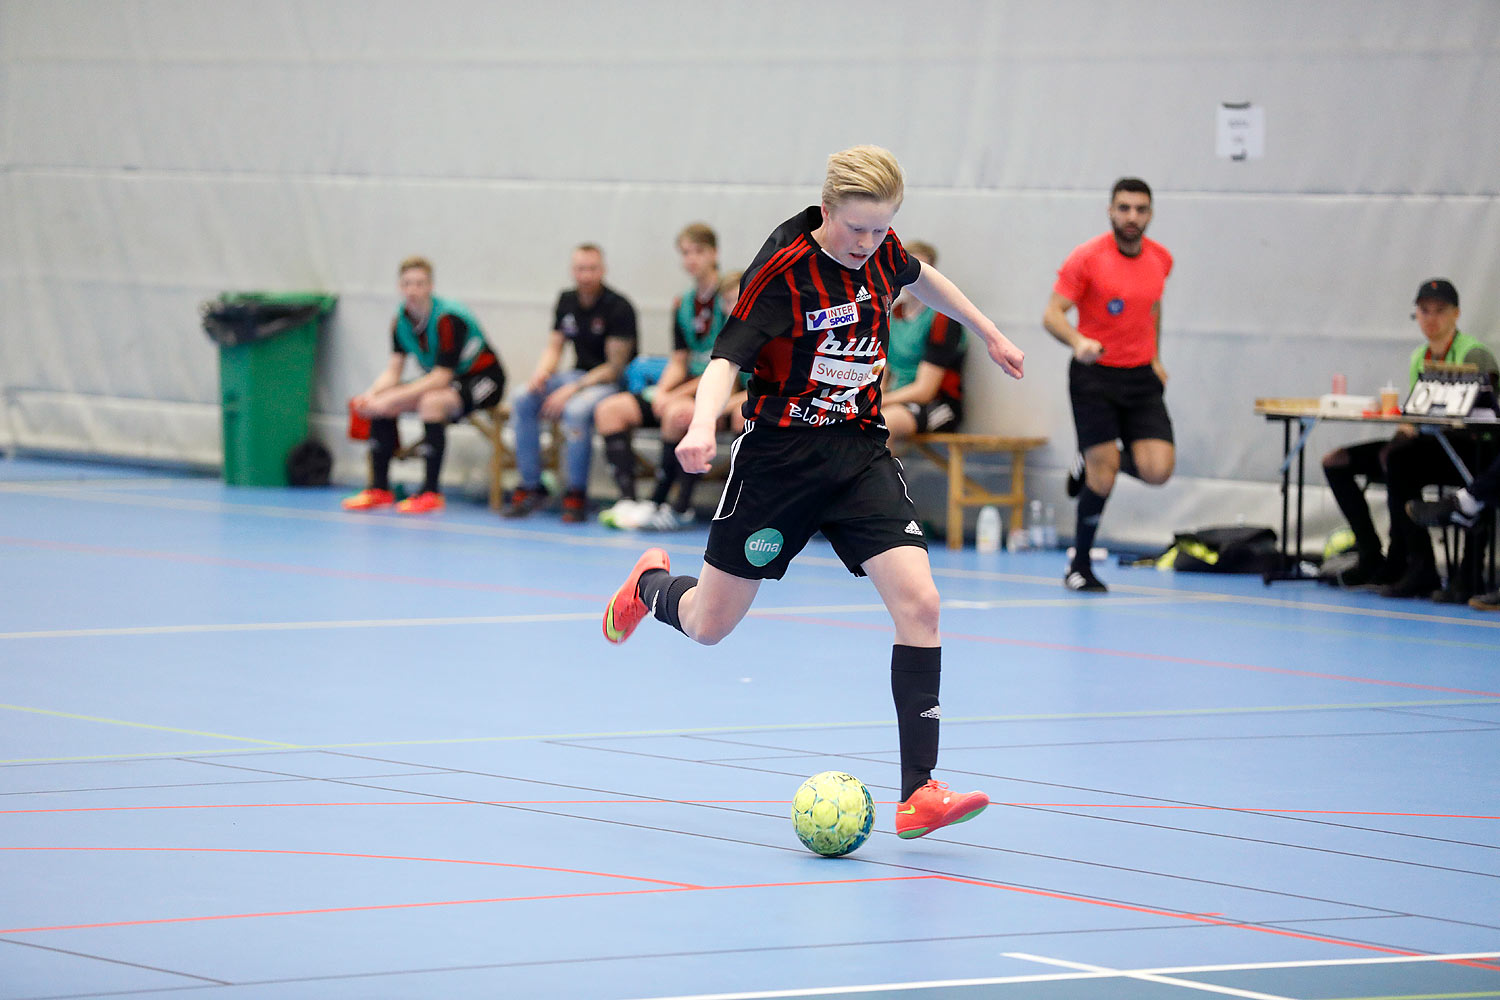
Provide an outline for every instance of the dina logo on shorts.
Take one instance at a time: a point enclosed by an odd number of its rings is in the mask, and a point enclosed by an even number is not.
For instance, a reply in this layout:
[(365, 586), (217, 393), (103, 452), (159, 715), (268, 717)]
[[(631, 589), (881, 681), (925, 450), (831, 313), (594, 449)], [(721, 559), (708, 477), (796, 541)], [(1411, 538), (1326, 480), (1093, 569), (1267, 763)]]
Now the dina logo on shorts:
[(757, 567), (763, 567), (776, 558), (782, 549), (784, 540), (782, 534), (775, 528), (763, 528), (750, 535), (745, 544), (745, 555), (748, 562)]
[(1106, 306), (1108, 312), (1112, 315), (1119, 315), (1123, 312), (1125, 305), (1123, 299), (1117, 297), (1109, 300)]

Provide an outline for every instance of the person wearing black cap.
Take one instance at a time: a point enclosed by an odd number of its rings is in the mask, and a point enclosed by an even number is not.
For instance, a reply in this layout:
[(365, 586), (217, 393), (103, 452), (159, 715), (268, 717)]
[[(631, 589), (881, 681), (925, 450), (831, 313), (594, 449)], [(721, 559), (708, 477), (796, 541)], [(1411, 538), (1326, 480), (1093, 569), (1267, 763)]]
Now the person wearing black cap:
[[(1420, 434), (1410, 425), (1399, 426), (1396, 445), (1386, 457), (1388, 502), (1393, 540), (1400, 532), (1406, 539), (1406, 573), (1380, 590), (1387, 597), (1431, 596), (1442, 602), (1467, 602), (1466, 573), (1454, 573), (1441, 592), (1429, 531), (1412, 520), (1406, 511), (1409, 501), (1420, 500), (1426, 485), (1462, 486), (1461, 475), (1435, 434)], [(1416, 319), (1428, 343), (1412, 352), (1408, 379), (1413, 386), (1428, 363), (1474, 365), (1493, 382), (1500, 374), (1500, 367), (1489, 348), (1456, 328), (1460, 316), (1458, 291), (1447, 279), (1435, 278), (1422, 283), (1415, 297)], [(1451, 444), (1472, 452), (1474, 439), (1468, 431), (1444, 432)]]
[[(1358, 563), (1328, 579), (1342, 586), (1379, 585), (1387, 596), (1427, 596), (1439, 586), (1430, 539), (1405, 513), (1406, 501), (1419, 498), (1424, 484), (1447, 483), (1458, 475), (1440, 442), (1432, 435), (1421, 435), (1412, 424), (1400, 424), (1390, 440), (1367, 441), (1333, 450), (1323, 457), (1324, 471), (1332, 493), (1355, 536)], [(1449, 280), (1436, 278), (1423, 282), (1416, 292), (1414, 316), (1426, 341), (1412, 351), (1408, 368), (1408, 393), (1429, 361), (1475, 365), (1493, 379), (1500, 369), (1491, 351), (1476, 339), (1458, 331), (1458, 292)], [(1391, 527), (1389, 547), (1382, 557), (1380, 540), (1356, 477), (1387, 484)]]

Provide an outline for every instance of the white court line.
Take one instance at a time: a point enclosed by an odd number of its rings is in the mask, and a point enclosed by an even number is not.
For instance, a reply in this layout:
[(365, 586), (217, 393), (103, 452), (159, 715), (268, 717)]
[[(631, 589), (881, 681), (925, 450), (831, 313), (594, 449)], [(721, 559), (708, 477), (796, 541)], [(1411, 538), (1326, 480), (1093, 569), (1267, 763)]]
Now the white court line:
[[(1199, 972), (1248, 971), (1477, 960), (1500, 958), (1500, 952), (1448, 954), (1230, 964), (1127, 970), (1103, 970), (1054, 974), (814, 988), (659, 997), (648, 1000), (765, 1000), (824, 995), (848, 995), (881, 991), (897, 991), (967, 986), (1002, 985), (1098, 979), (1156, 977)], [(1181, 981), (1172, 983), (1202, 990), (1218, 991), (1241, 997), (1267, 997), (1272, 995), (1241, 991), (1232, 991), (1207, 984)], [(1052, 964), (1070, 966), (1075, 964), (1018, 953), (1007, 953), (1006, 957)], [(1084, 969), (1096, 969), (1090, 966), (1077, 966)]]
[(172, 635), (181, 634), (291, 631), (495, 624), (516, 624), (567, 621), (598, 621), (601, 615), (598, 611), (565, 613), (431, 618), (308, 621), (294, 622), (232, 623), (189, 625), (173, 625), (37, 631), (0, 633), (0, 640), (52, 638), (79, 638), (109, 636)]
[[(133, 626), (0, 632), (0, 640), (78, 638), (216, 633), (333, 630), (471, 625), (528, 624), (598, 620), (601, 611), (476, 616), (235, 623), (210, 623), (190, 625)], [(853, 613), (885, 613), (886, 607), (879, 603), (751, 609), (748, 617), (789, 616)], [(944, 607), (960, 610), (989, 610), (1006, 607), (1060, 606), (1087, 602), (1087, 598), (942, 602)], [(1157, 598), (1128, 599), (1124, 602), (1159, 603)]]
[(1017, 984), (1118, 978), (1104, 973), (1067, 973), (1057, 974), (876, 984), (747, 992), (684, 995), (668, 997), (643, 998), (643, 1000), (772, 1000), (776, 998), (789, 998), (815, 996), (848, 995), (877, 992), (922, 990), (955, 987)]
[(1298, 999), (1278, 994), (1270, 994), (1180, 979), (1151, 972), (1121, 970), (1021, 953), (1004, 953), (1004, 957), (1050, 965), (1086, 972), (1098, 973), (1135, 980), (1175, 986), (1249, 1000), (1296, 1000)]

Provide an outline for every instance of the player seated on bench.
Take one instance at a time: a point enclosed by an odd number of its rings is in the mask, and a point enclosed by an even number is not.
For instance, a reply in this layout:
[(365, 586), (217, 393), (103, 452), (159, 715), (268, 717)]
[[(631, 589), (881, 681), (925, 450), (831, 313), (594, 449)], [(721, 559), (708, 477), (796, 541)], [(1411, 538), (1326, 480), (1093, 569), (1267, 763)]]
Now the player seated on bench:
[[(882, 411), (893, 442), (910, 438), (913, 434), (956, 430), (962, 415), (962, 371), (966, 345), (964, 326), (918, 301), (908, 288), (902, 289), (891, 310), (891, 330), (882, 389)], [(914, 240), (906, 244), (907, 253), (934, 268), (938, 253), (930, 243)]]
[[(351, 411), (370, 422), (370, 486), (342, 502), (346, 510), (367, 511), (387, 507), (396, 502), (389, 483), (389, 466), (398, 448), (397, 415), (416, 411), (425, 425), (425, 437), (420, 449), (426, 462), (422, 491), (396, 505), (401, 513), (428, 513), (442, 510), (445, 504), (438, 482), (445, 451), (447, 425), (476, 410), (496, 406), (503, 396), (506, 375), (497, 355), (486, 342), (479, 324), (459, 302), (433, 296), (433, 265), (423, 257), (409, 257), (397, 269), (403, 302), (392, 323), (392, 351), (388, 365), (366, 390), (350, 401)], [(407, 355), (414, 355), (424, 373), (411, 381), (401, 381)]]
[[(675, 530), (693, 523), (692, 493), (700, 476), (684, 473), (673, 450), (691, 422), (699, 377), (708, 364), (715, 339), (738, 296), (740, 273), (719, 278), (716, 235), (708, 225), (694, 222), (678, 235), (678, 248), (684, 269), (695, 282), (675, 303), (673, 311), (673, 351), (659, 379), (639, 393), (620, 392), (602, 401), (594, 422), (604, 439), (605, 453), (621, 496), (617, 503), (600, 514), (601, 523), (621, 529)], [(632, 445), (632, 431), (642, 426), (659, 428), (662, 442), (660, 465), (651, 499), (636, 498), (636, 457)], [(731, 399), (726, 409), (737, 417), (742, 393)]]

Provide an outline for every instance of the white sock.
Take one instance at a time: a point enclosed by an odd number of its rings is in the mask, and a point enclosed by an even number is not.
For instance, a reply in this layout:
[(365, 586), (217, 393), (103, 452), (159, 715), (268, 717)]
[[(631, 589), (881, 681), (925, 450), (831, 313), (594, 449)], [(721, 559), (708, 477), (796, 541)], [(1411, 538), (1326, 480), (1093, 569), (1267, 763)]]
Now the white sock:
[(1480, 512), (1484, 505), (1469, 493), (1466, 488), (1458, 490), (1455, 497), (1459, 508), (1465, 516), (1472, 516)]

